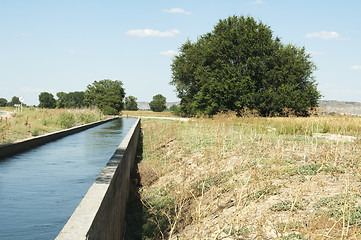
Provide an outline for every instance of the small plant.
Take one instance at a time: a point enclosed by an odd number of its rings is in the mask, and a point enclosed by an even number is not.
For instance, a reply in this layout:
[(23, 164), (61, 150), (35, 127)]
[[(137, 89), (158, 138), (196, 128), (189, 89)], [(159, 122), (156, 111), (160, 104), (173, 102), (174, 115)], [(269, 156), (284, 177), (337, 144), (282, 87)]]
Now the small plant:
[(147, 192), (143, 196), (143, 203), (144, 223), (142, 227), (143, 235), (144, 239), (158, 239), (162, 237), (164, 232), (170, 229), (170, 223), (174, 217), (175, 206), (173, 197), (169, 193), (171, 190), (171, 186), (167, 186), (164, 188), (154, 188)]
[(75, 124), (75, 119), (74, 115), (73, 115), (69, 113), (65, 112), (63, 113), (58, 117), (57, 122), (59, 125), (65, 128), (70, 128), (74, 126)]
[(330, 125), (327, 124), (327, 122), (322, 124), (321, 124), (317, 130), (317, 132), (322, 133), (326, 133), (330, 132), (331, 128)]
[[(343, 208), (345, 200), (345, 195), (343, 194), (337, 194), (337, 195), (330, 197), (321, 198), (320, 200), (315, 203), (315, 207), (318, 208), (324, 207), (332, 210), (337, 211)], [(348, 204), (354, 205), (355, 203), (355, 199), (349, 197), (348, 200)]]
[(284, 237), (283, 236), (283, 240), (307, 240), (303, 237), (302, 236), (302, 235), (296, 233), (292, 233), (288, 235)]
[(43, 118), (41, 121), (43, 126), (47, 126), (52, 122), (47, 118)]
[(242, 240), (244, 236), (245, 238), (250, 232), (250, 230), (246, 227), (244, 227), (238, 230), (234, 229), (225, 229), (222, 231), (232, 237), (235, 237), (236, 239), (241, 238)]
[(319, 212), (320, 214), (322, 208), (326, 208), (326, 214), (330, 217), (334, 217), (338, 219), (338, 218), (342, 217), (344, 208), (346, 206), (350, 209), (346, 211), (345, 212), (345, 218), (347, 222), (351, 225), (361, 225), (361, 206), (356, 206), (357, 199), (355, 195), (353, 196), (348, 196), (347, 200), (347, 204), (345, 205), (346, 197), (344, 194), (337, 194), (337, 195), (330, 197), (323, 198), (316, 202), (314, 206)]
[(33, 137), (38, 136), (39, 136), (41, 132), (42, 131), (38, 129), (34, 129), (32, 132), (32, 136), (35, 136)]
[[(270, 210), (275, 212), (282, 211), (290, 211), (292, 207), (293, 202), (289, 200), (285, 200), (275, 204), (270, 207)], [(301, 202), (296, 202), (296, 203), (293, 210), (294, 211), (301, 209), (301, 210), (305, 208), (304, 204), (300, 203)]]
[(232, 174), (231, 172), (225, 171), (227, 172), (222, 172), (216, 175), (205, 178), (206, 179), (196, 181), (195, 183), (190, 186), (195, 189), (199, 195), (202, 191), (208, 191), (212, 186), (216, 186), (218, 187), (222, 185), (223, 183), (227, 182)]
[(6, 138), (6, 126), (1, 126), (1, 142), (4, 142)]
[(247, 196), (246, 199), (247, 203), (249, 203), (252, 201), (257, 201), (263, 199), (267, 196), (276, 195), (280, 193), (280, 187), (275, 186), (271, 185), (269, 185), (264, 188), (253, 193)]
[(328, 166), (322, 166), (322, 164), (310, 164), (308, 165), (304, 165), (296, 167), (288, 167), (287, 166), (286, 171), (290, 176), (297, 175), (314, 175), (318, 172), (324, 172), (329, 173), (333, 170), (332, 167)]
[(278, 232), (282, 232), (284, 229), (286, 225), (287, 224), (288, 226), (288, 229), (291, 230), (297, 231), (297, 230), (306, 228), (307, 226), (307, 224), (303, 222), (299, 221), (294, 221), (296, 222), (289, 222), (288, 224), (285, 222), (279, 223), (276, 224), (275, 227), (276, 228)]

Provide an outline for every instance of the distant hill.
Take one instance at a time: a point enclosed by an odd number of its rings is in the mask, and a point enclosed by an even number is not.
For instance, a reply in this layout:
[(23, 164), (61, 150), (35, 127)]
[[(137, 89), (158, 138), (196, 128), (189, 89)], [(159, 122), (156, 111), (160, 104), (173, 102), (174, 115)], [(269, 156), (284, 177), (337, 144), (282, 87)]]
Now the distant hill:
[(346, 114), (357, 115), (361, 116), (361, 103), (359, 102), (348, 102), (344, 101), (328, 100), (321, 100), (319, 106), (323, 112), (329, 113)]
[[(348, 102), (344, 101), (328, 100), (321, 100), (319, 106), (320, 107), (322, 112), (329, 113), (346, 114), (357, 115), (361, 116), (361, 103), (359, 102)], [(138, 108), (141, 110), (150, 110), (149, 103), (150, 102), (138, 102)], [(179, 102), (167, 102), (166, 105), (168, 109), (174, 104), (179, 105)]]

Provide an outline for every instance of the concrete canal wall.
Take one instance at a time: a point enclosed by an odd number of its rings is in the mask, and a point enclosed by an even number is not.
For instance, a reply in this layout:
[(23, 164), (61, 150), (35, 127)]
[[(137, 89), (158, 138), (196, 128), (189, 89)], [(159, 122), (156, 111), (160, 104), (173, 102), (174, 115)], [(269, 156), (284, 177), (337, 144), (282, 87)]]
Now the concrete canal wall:
[(106, 122), (119, 118), (117, 117), (114, 118), (110, 118), (106, 120), (99, 121), (67, 129), (39, 136), (18, 141), (12, 143), (4, 144), (0, 145), (0, 159), (6, 157), (19, 153), (44, 144), (61, 138), (87, 129), (97, 126)]
[(134, 164), (141, 125), (139, 117), (113, 155), (85, 196), (73, 214), (56, 239), (61, 240), (102, 239), (106, 240), (119, 239), (123, 239), (124, 223), (124, 219), (129, 191), (130, 172)]

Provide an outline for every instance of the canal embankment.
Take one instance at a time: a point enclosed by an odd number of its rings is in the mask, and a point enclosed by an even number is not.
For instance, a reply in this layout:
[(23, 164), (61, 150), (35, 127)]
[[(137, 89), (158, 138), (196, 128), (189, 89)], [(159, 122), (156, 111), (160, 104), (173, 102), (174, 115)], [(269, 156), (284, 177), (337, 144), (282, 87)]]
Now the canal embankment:
[(129, 191), (130, 172), (133, 167), (140, 133), (141, 125), (139, 117), (116, 150), (114, 154), (99, 175), (97, 179), (91, 187), (73, 214), (56, 239), (57, 240), (86, 239), (122, 239), (124, 231), (124, 219)]
[(105, 120), (102, 120), (87, 124), (66, 129), (46, 134), (17, 141), (10, 143), (0, 145), (0, 159), (6, 157), (25, 151), (30, 149), (56, 140), (70, 135), (102, 124), (113, 120), (119, 117), (112, 117)]
[[(59, 139), (11, 156), (3, 158), (0, 162), (0, 219), (0, 239), (16, 239), (20, 240), (45, 239), (55, 239), (64, 226), (69, 220), (77, 206), (81, 208), (84, 204), (78, 205), (89, 191), (88, 195), (93, 193), (89, 200), (98, 200), (98, 205), (91, 202), (92, 209), (97, 206), (88, 226), (92, 226), (82, 235), (96, 236), (98, 234), (110, 236), (96, 230), (99, 223), (103, 222), (102, 218), (106, 218), (116, 212), (111, 218), (111, 222), (121, 223), (124, 215), (126, 198), (128, 194), (127, 190), (128, 174), (123, 174), (123, 170), (132, 168), (132, 158), (135, 154), (136, 148), (128, 147), (129, 143), (136, 143), (140, 129), (140, 121), (136, 119), (119, 118)], [(111, 229), (100, 226), (101, 230), (107, 229), (108, 233), (114, 233), (123, 234), (118, 225)], [(74, 234), (84, 227), (83, 222), (76, 221), (79, 225), (72, 228)], [(124, 203), (118, 204), (119, 199), (125, 199)], [(76, 237), (71, 237), (68, 239), (83, 239)], [(85, 214), (92, 213), (86, 209)], [(91, 235), (89, 230), (96, 231)], [(129, 140), (121, 142), (125, 138)]]

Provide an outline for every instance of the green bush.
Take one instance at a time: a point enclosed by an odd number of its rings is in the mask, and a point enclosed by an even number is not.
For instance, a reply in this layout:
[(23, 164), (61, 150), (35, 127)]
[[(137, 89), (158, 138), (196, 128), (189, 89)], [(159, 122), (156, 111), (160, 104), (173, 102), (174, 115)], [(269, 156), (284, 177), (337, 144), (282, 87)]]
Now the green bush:
[(40, 121), (42, 121), (42, 125), (45, 126), (49, 125), (51, 122), (48, 118), (44, 118)]
[(32, 136), (33, 136), (36, 137), (34, 136), (39, 136), (41, 131), (41, 130), (38, 129), (34, 129), (32, 132)]
[(176, 115), (180, 115), (181, 111), (179, 110), (181, 110), (180, 106), (178, 106), (175, 104), (174, 104), (170, 107), (170, 111)]
[(98, 121), (100, 120), (100, 117), (98, 115), (90, 113), (77, 113), (76, 116), (77, 122), (81, 123), (82, 124), (86, 124)]
[(104, 115), (118, 115), (119, 113), (120, 112), (116, 109), (112, 107), (108, 106), (104, 106), (101, 108)]
[(58, 125), (65, 128), (70, 128), (74, 126), (75, 126), (76, 121), (74, 115), (70, 113), (66, 113), (66, 112), (60, 115), (57, 120)]

